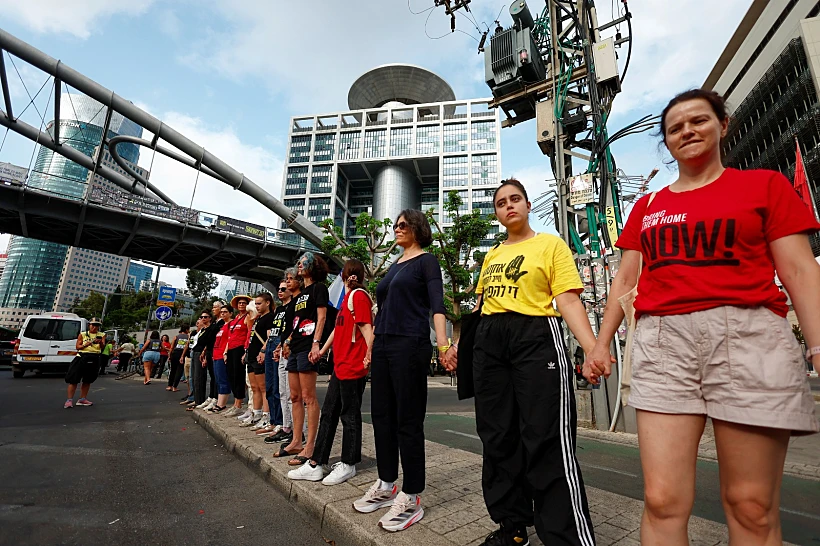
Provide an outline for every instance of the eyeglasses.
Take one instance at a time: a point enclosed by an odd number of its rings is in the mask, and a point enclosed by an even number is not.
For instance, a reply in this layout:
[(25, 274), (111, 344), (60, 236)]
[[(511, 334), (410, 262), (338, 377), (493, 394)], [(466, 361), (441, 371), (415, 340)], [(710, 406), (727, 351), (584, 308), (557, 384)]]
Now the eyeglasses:
[(198, 317), (201, 319), (209, 319), (212, 317), (205, 315)]
[(404, 231), (408, 228), (408, 224), (406, 221), (402, 221), (395, 224), (394, 223), (393, 230), (395, 231), (400, 230)]
[(284, 288), (280, 287), (279, 289), (278, 287), (278, 292), (283, 292), (287, 291), (287, 288)]

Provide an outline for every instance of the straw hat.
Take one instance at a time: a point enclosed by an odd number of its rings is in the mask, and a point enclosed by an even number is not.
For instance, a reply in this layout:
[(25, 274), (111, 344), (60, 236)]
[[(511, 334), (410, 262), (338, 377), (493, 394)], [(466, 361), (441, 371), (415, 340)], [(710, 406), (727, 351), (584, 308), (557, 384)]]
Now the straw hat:
[(230, 305), (233, 309), (237, 309), (237, 302), (242, 299), (245, 299), (249, 303), (253, 301), (252, 297), (248, 295), (235, 295), (231, 300)]
[(102, 323), (98, 318), (94, 317), (95, 318), (91, 318), (88, 323), (90, 325), (95, 325), (102, 326)]

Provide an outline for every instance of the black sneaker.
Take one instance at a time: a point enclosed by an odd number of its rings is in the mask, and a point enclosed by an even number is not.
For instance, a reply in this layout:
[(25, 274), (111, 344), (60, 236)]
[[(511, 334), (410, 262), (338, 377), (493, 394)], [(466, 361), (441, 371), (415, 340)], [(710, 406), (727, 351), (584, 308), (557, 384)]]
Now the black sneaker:
[(529, 546), (529, 541), (525, 527), (514, 529), (507, 528), (502, 525), (499, 529), (489, 534), (481, 546)]
[(287, 442), (288, 443), (292, 442), (293, 436), (293, 431), (287, 432), (281, 430), (274, 435), (266, 437), (264, 440), (265, 443), (274, 444)]

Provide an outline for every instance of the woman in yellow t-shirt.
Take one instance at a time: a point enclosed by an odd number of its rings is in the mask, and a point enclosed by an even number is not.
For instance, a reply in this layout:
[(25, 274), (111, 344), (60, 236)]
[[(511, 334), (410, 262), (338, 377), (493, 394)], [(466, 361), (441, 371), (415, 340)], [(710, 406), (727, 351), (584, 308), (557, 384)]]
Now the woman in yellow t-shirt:
[[(473, 365), (477, 430), (483, 445), (483, 493), (489, 514), (500, 527), (485, 539), (485, 546), (524, 543), (527, 537), (526, 527), (534, 524), (539, 538), (546, 544), (571, 544), (591, 546), (595, 541), (580, 468), (575, 456), (576, 436), (576, 410), (572, 384), (573, 374), (565, 346), (561, 322), (563, 318), (585, 351), (590, 351), (596, 342), (584, 306), (579, 298), (583, 286), (570, 250), (560, 237), (532, 231), (528, 218), (531, 208), (525, 188), (517, 179), (503, 180), (494, 195), (495, 214), (508, 233), (507, 241), (490, 250), (485, 259), (476, 291), (482, 316), (475, 338)], [(453, 351), (448, 362), (452, 368)]]

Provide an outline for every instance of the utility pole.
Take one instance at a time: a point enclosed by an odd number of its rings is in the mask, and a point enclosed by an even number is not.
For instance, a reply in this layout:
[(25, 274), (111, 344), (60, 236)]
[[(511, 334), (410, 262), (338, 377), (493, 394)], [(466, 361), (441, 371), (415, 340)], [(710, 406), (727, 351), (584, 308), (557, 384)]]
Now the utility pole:
[(154, 291), (158, 289), (158, 285), (161, 267), (161, 265), (157, 264), (157, 269), (153, 287), (151, 292), (152, 296), (151, 300), (148, 307), (148, 313), (144, 335), (144, 343), (146, 343), (148, 338), (148, 332), (150, 328), (150, 323), (151, 317), (156, 299), (154, 296)]

